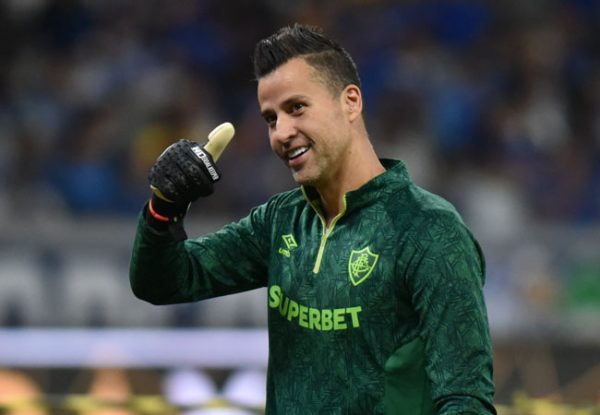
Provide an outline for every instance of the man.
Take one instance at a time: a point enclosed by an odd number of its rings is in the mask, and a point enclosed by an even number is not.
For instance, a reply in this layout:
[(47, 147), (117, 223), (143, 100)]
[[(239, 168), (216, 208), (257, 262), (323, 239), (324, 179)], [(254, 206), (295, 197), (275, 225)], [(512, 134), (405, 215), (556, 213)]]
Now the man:
[[(181, 140), (163, 153), (149, 175), (155, 192), (141, 216), (133, 253), (130, 278), (134, 294), (157, 305), (193, 301), (266, 286), (268, 290), (269, 360), (266, 409), (268, 414), (494, 414), (491, 345), (483, 296), (484, 262), (479, 246), (450, 203), (413, 185), (401, 161), (379, 160), (371, 146), (362, 115), (362, 97), (357, 69), (347, 52), (315, 28), (294, 24), (257, 43), (254, 60), (260, 110), (266, 122), (272, 150), (288, 166), (300, 188), (277, 195), (251, 211), (247, 217), (216, 232), (196, 239), (177, 240), (184, 237), (181, 223), (189, 202), (201, 195), (209, 195), (217, 175), (212, 161), (203, 153), (199, 159), (189, 148), (195, 144)], [(203, 152), (196, 144), (194, 152)]]

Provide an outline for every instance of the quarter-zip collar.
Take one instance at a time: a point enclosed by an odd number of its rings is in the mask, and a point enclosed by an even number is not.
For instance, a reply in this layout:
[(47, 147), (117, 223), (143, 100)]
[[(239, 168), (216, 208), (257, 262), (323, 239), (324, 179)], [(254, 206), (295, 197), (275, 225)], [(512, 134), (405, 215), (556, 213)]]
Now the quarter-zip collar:
[(366, 183), (358, 189), (344, 194), (342, 204), (342, 209), (331, 221), (328, 226), (322, 207), (320, 196), (314, 187), (308, 186), (302, 186), (302, 192), (305, 198), (315, 211), (321, 222), (323, 231), (319, 248), (313, 271), (314, 274), (318, 274), (320, 270), (328, 238), (332, 233), (339, 220), (351, 213), (371, 204), (378, 202), (380, 193), (396, 192), (410, 183), (410, 178), (403, 162), (394, 160), (382, 159), (381, 161), (386, 170), (385, 172)]
[[(344, 216), (367, 205), (377, 202), (376, 192), (393, 192), (397, 191), (411, 183), (411, 179), (404, 163), (400, 160), (380, 159), (382, 165), (386, 168), (385, 172), (375, 177), (356, 190), (351, 191), (345, 194), (345, 203)], [(324, 217), (321, 205), (319, 194), (315, 188), (311, 186), (302, 186), (302, 190), (305, 198), (315, 209), (320, 216)]]

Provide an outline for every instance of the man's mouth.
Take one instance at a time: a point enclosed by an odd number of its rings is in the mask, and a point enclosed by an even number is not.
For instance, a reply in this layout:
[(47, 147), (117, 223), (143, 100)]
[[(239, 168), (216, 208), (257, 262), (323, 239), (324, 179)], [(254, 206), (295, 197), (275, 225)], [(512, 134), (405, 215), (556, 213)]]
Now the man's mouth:
[(299, 157), (305, 153), (309, 150), (309, 146), (303, 146), (297, 148), (290, 151), (286, 154), (288, 160), (293, 160)]

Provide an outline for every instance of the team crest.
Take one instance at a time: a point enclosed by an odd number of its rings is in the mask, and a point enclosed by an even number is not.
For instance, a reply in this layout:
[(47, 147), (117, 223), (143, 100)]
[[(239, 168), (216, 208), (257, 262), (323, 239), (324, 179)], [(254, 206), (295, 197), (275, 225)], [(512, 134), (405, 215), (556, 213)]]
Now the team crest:
[(367, 279), (371, 274), (380, 256), (371, 252), (369, 247), (366, 247), (360, 251), (352, 250), (348, 264), (348, 268), (350, 279), (355, 287)]

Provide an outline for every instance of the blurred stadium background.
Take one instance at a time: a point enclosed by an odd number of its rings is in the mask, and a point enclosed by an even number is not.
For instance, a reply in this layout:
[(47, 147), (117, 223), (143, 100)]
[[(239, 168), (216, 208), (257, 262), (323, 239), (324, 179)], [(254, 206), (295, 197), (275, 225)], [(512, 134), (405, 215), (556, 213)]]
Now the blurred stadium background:
[[(0, 11), (0, 414), (259, 413), (264, 401), (264, 371), (266, 360), (266, 310), (263, 290), (197, 304), (155, 307), (134, 299), (128, 286), (128, 263), (137, 212), (148, 196), (146, 174), (155, 157), (169, 144), (180, 137), (202, 139), (216, 125), (229, 119), (238, 127), (235, 140), (220, 162), (224, 176), (214, 196), (193, 206), (187, 221), (190, 236), (210, 231), (242, 215), (274, 193), (294, 186), (286, 170), (270, 153), (265, 127), (258, 113), (250, 57), (255, 41), (285, 24), (297, 21), (319, 25), (345, 45), (357, 61), (364, 85), (367, 123), (380, 156), (404, 158), (417, 184), (443, 195), (458, 207), (481, 242), (488, 258), (486, 295), (495, 350), (495, 376), (500, 414), (599, 414), (600, 394), (600, 1), (590, 0), (507, 0), (482, 2), (471, 0), (388, 1), (186, 0), (1, 0)], [(102, 400), (117, 407), (95, 405)]]

